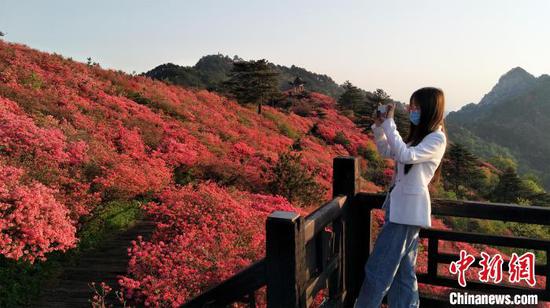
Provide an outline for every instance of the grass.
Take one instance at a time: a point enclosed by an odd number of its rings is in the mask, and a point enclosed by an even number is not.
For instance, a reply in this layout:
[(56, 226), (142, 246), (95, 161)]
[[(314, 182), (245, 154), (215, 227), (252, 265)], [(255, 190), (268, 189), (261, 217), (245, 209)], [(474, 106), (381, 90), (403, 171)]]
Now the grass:
[(267, 111), (262, 112), (262, 113), (264, 117), (270, 120), (276, 124), (278, 129), (280, 133), (292, 139), (296, 139), (300, 137), (300, 134), (297, 132), (287, 123), (277, 115), (268, 111)]
[(141, 202), (137, 201), (119, 202), (121, 201), (112, 201), (98, 208), (90, 220), (85, 223), (84, 226), (78, 235), (80, 240), (78, 248), (79, 251), (86, 251), (84, 250), (99, 248), (101, 243), (120, 232), (128, 229), (133, 226), (136, 221), (142, 217), (141, 206)]
[(281, 122), (277, 124), (280, 133), (292, 139), (296, 139), (300, 137), (298, 133), (290, 127), (287, 123), (283, 122)]

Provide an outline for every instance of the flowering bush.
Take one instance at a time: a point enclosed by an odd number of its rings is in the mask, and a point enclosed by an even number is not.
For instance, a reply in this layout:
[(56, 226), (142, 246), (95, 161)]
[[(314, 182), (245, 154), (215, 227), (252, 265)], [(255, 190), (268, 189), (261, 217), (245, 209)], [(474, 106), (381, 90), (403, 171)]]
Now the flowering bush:
[(69, 216), (68, 210), (54, 198), (55, 191), (41, 184), (34, 181), (26, 185), (20, 181), (24, 173), (21, 169), (4, 165), (0, 162), (0, 209), (0, 253), (8, 258), (21, 259), (34, 262), (36, 258), (44, 260), (46, 253), (56, 250), (65, 250), (74, 246), (76, 242), (75, 234), (76, 230)]
[(195, 187), (189, 185), (176, 189), (167, 189), (160, 195), (158, 203), (149, 203), (147, 210), (157, 222), (157, 228), (150, 242), (140, 238), (128, 249), (131, 259), (129, 265), (129, 275), (119, 281), (127, 289), (126, 293), (149, 304), (173, 306), (179, 305), (207, 288), (229, 277), (252, 262), (263, 257), (265, 249), (264, 236), (264, 226), (267, 215), (275, 210), (297, 211), (284, 198), (253, 194), (236, 190), (230, 191), (221, 187), (214, 183), (205, 183)]

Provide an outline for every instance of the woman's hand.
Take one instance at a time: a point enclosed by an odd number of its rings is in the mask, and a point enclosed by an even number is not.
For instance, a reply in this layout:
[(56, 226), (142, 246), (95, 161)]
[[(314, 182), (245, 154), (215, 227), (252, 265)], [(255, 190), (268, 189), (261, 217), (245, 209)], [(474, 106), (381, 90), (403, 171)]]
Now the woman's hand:
[(381, 114), (376, 108), (374, 111), (372, 115), (372, 119), (373, 118), (376, 125), (376, 126), (380, 126), (385, 119), (390, 118), (394, 118), (395, 107), (395, 103), (392, 103), (387, 105), (387, 111), (383, 114)]
[(388, 108), (386, 114), (385, 113), (385, 118), (394, 118), (395, 106), (395, 101), (394, 103), (388, 104), (387, 107)]

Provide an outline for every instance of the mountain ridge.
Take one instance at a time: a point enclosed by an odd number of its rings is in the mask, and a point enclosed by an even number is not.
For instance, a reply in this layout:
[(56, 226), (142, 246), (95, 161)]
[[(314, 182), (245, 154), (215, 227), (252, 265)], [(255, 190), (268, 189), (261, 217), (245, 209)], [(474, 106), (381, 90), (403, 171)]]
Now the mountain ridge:
[[(215, 91), (220, 90), (220, 84), (226, 80), (234, 61), (243, 61), (243, 59), (236, 55), (232, 57), (221, 54), (213, 54), (201, 57), (194, 66), (183, 66), (172, 63), (167, 63), (159, 65), (152, 69), (141, 74), (152, 78), (171, 82), (178, 85), (197, 88), (201, 88)], [(297, 77), (301, 78), (305, 83), (304, 87), (309, 91), (316, 92), (337, 98), (344, 92), (344, 89), (339, 85), (328, 75), (316, 73), (295, 65), (289, 67), (269, 62), (269, 64), (273, 70), (279, 73), (279, 88), (283, 91), (290, 89), (289, 81), (291, 82)]]
[[(457, 111), (450, 112), (446, 118), (451, 138), (458, 142), (466, 144), (472, 144), (467, 135), (475, 136), (488, 145), (496, 150), (492, 153), (498, 155), (508, 152), (518, 161), (518, 171), (523, 173), (530, 172), (537, 174), (542, 180), (546, 189), (550, 189), (550, 170), (547, 163), (550, 156), (550, 142), (544, 132), (550, 131), (550, 77), (545, 74), (535, 77), (520, 67), (515, 67), (500, 77), (497, 83), (482, 99), (478, 104), (467, 104)], [(487, 148), (483, 150), (471, 148), (475, 153), (486, 159), (490, 159), (491, 153), (487, 152)]]

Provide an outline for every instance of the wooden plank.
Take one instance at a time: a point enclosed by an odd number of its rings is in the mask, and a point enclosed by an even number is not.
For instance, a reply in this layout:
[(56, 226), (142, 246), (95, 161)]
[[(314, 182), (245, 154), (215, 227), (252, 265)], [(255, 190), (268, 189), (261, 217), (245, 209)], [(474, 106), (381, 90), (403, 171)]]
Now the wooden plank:
[[(512, 204), (495, 203), (460, 200), (452, 200), (433, 198), (431, 203), (432, 207), (432, 215), (438, 215), (460, 217), (507, 221), (514, 222), (545, 225), (550, 225), (550, 208), (537, 206), (528, 206)], [(356, 195), (353, 202), (371, 208), (381, 208), (386, 194), (377, 193), (377, 194), (360, 192)]]
[(332, 249), (331, 245), (333, 241), (335, 233), (323, 230), (318, 237), (318, 242), (319, 252), (317, 253), (318, 259), (319, 264), (321, 265), (321, 269), (324, 271), (327, 267), (331, 259), (336, 255), (332, 253)]
[(322, 272), (317, 277), (313, 278), (307, 283), (306, 294), (307, 294), (306, 307), (310, 307), (313, 300), (319, 291), (327, 286), (327, 281), (330, 276), (332, 272), (336, 270), (339, 263), (339, 259), (340, 258), (336, 257), (332, 260), (331, 260), (326, 269)]
[(441, 240), (474, 243), (499, 246), (540, 250), (545, 250), (550, 247), (550, 241), (546, 240), (542, 240), (523, 237), (507, 236), (490, 235), (472, 232), (461, 232), (445, 230), (429, 229), (420, 229), (420, 237), (425, 238), (435, 237)]
[(256, 291), (253, 291), (248, 294), (248, 303), (249, 307), (254, 308), (256, 307), (255, 292)]
[(495, 203), (471, 201), (460, 200), (460, 201), (435, 198), (432, 201), (432, 214), (439, 215), (462, 217), (496, 220), (533, 224), (550, 225), (550, 208), (537, 206), (529, 206), (513, 204)]
[(318, 256), (319, 254), (319, 249), (318, 242), (320, 237), (318, 236), (313, 240), (308, 242), (305, 246), (305, 262), (306, 266), (305, 273), (305, 281), (309, 280), (312, 277), (314, 277), (319, 274), (320, 271), (322, 271), (322, 264), (318, 261), (320, 261)]
[(266, 284), (266, 263), (265, 259), (261, 259), (218, 285), (213, 287), (202, 293), (185, 304), (181, 307), (202, 307), (210, 305), (219, 306), (227, 305), (260, 288)]
[(437, 269), (438, 241), (439, 243), (438, 238), (434, 237), (430, 237), (428, 241), (428, 275), (432, 277), (438, 276), (437, 275)]
[(332, 200), (316, 210), (305, 218), (306, 220), (305, 231), (305, 241), (308, 242), (320, 231), (324, 229), (325, 227), (342, 214), (342, 208), (347, 198), (346, 196), (337, 196)]
[(312, 277), (316, 277), (325, 269), (330, 258), (332, 257), (329, 245), (333, 235), (331, 232), (325, 231), (323, 230), (316, 236), (314, 240), (307, 243), (306, 246), (306, 281), (309, 281)]

